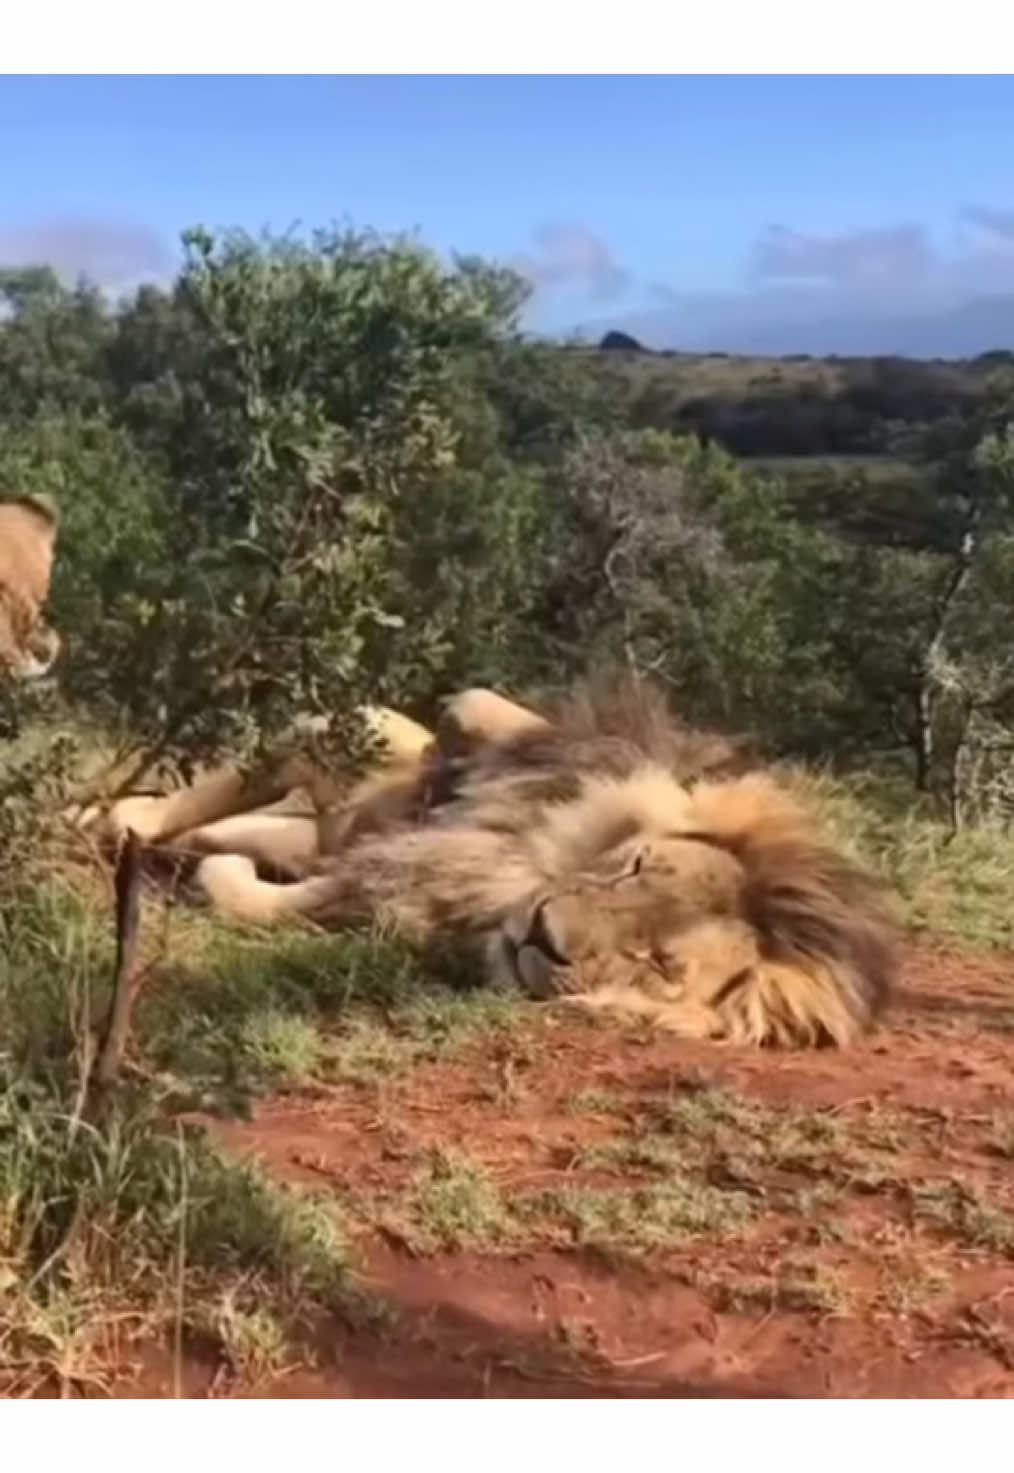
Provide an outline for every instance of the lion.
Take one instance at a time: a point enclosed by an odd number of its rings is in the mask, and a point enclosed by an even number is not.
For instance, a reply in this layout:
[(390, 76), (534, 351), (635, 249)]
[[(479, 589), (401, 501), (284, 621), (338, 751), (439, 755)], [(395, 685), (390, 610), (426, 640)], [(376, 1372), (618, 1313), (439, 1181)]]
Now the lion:
[(42, 611), (48, 599), (59, 518), (55, 505), (45, 496), (23, 496), (0, 503), (0, 671), (18, 679), (35, 679), (48, 674), (60, 650), (60, 638), (44, 621)]
[(338, 928), (386, 918), (416, 937), (452, 932), (477, 944), (491, 972), (537, 999), (559, 1001), (646, 1023), (691, 1038), (755, 1045), (849, 1045), (871, 1027), (888, 998), (896, 970), (895, 934), (878, 883), (819, 834), (812, 817), (772, 774), (745, 762), (733, 742), (683, 726), (653, 687), (630, 679), (588, 685), (563, 701), (528, 710), (490, 691), (468, 690), (448, 702), (433, 736), (393, 712), (373, 717), (389, 730), (388, 760), (335, 805), (304, 816), (251, 810), (295, 774), (283, 766), (266, 787), (245, 789), (245, 814), (236, 814), (238, 775), (220, 775), (156, 803), (148, 833), (171, 849), (198, 854), (197, 886), (217, 910), (257, 925), (301, 920)]

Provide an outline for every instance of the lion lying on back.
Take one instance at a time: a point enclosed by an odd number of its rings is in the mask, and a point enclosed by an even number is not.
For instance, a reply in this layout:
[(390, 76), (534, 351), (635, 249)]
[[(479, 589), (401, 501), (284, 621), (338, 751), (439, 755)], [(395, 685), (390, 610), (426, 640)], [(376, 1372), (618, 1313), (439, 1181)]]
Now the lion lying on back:
[[(821, 839), (798, 804), (766, 774), (733, 775), (733, 750), (725, 741), (682, 728), (652, 691), (621, 681), (535, 714), (488, 692), (470, 691), (449, 702), (434, 738), (394, 712), (385, 714), (391, 761), (341, 802), (317, 802), (318, 817), (247, 811), (296, 776), (291, 770), (243, 800), (239, 776), (219, 774), (142, 812), (124, 804), (112, 814), (117, 827), (142, 816), (149, 840), (203, 856), (196, 877), (214, 906), (258, 924), (302, 917), (332, 927), (388, 916), (412, 934), (455, 931), (481, 940), (492, 972), (509, 977), (535, 998), (559, 998), (644, 1019), (690, 1037), (780, 1045), (847, 1044), (866, 1030), (886, 999), (893, 973), (893, 942), (875, 882)], [(258, 877), (257, 865), (294, 877), (286, 884)]]

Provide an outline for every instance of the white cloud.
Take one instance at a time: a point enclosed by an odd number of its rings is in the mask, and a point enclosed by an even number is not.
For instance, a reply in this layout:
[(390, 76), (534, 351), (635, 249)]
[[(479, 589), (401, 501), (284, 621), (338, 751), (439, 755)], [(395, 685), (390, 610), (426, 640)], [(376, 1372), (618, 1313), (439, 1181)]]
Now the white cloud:
[(592, 299), (600, 301), (614, 300), (625, 292), (631, 281), (629, 273), (618, 265), (606, 243), (584, 224), (556, 222), (543, 224), (533, 233), (534, 251), (518, 255), (511, 264), (539, 290), (573, 286), (586, 291)]
[(83, 274), (95, 284), (107, 290), (119, 292), (127, 291), (143, 281), (163, 281), (173, 274), (176, 264), (172, 253), (161, 236), (147, 226), (122, 221), (95, 219), (56, 219), (12, 225), (0, 225), (0, 263), (6, 267), (49, 264), (62, 278), (73, 281)]

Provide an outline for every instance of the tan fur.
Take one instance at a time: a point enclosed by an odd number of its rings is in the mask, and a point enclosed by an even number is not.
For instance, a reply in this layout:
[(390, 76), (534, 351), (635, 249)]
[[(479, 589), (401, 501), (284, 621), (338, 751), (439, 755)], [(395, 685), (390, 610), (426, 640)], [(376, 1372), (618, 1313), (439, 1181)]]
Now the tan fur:
[[(766, 773), (733, 774), (735, 751), (727, 742), (680, 727), (650, 690), (628, 684), (580, 693), (576, 701), (508, 717), (497, 701), (464, 703), (465, 713), (491, 712), (489, 739), (472, 720), (431, 746), (416, 742), (413, 756), (391, 760), (330, 815), (326, 845), (308, 866), (294, 850), (273, 854), (267, 828), (208, 830), (190, 843), (216, 853), (199, 866), (198, 877), (214, 905), (263, 925), (300, 917), (339, 927), (382, 916), (419, 935), (450, 929), (483, 941), (490, 966), (517, 981), (532, 994), (642, 1018), (682, 1034), (752, 1044), (847, 1044), (869, 1026), (885, 999), (894, 973), (890, 931), (874, 884), (815, 832), (812, 818)], [(294, 884), (275, 885), (257, 876), (255, 862), (305, 875)]]
[(59, 651), (60, 639), (44, 622), (43, 610), (49, 595), (55, 542), (59, 521), (56, 509), (48, 499), (40, 496), (0, 502), (0, 671), (4, 670), (18, 678), (32, 678), (48, 673)]
[(272, 884), (258, 879), (253, 860), (244, 856), (229, 854), (210, 857), (202, 861), (200, 872), (205, 890), (218, 910), (224, 914), (258, 925), (271, 925), (281, 920), (295, 920), (312, 913), (316, 905), (324, 896), (327, 881), (311, 879), (289, 885)]
[(441, 750), (449, 756), (468, 752), (487, 743), (499, 744), (515, 738), (522, 732), (546, 728), (545, 719), (488, 689), (476, 687), (456, 694), (444, 703), (436, 733)]
[(174, 850), (193, 855), (224, 854), (242, 856), (261, 867), (297, 877), (319, 857), (318, 826), (315, 817), (262, 811), (225, 818), (216, 823), (182, 833), (174, 841)]
[(373, 734), (379, 741), (389, 760), (396, 764), (415, 761), (430, 747), (433, 741), (433, 734), (416, 722), (400, 713), (385, 707), (367, 706), (362, 711)]
[(130, 796), (117, 801), (109, 811), (108, 822), (114, 836), (119, 837), (130, 827), (147, 843), (164, 842), (246, 812), (262, 810), (284, 798), (313, 778), (306, 766), (293, 760), (286, 760), (268, 771), (250, 777), (234, 769), (225, 769), (208, 774), (193, 785), (163, 796)]
[[(361, 827), (375, 809), (378, 825), (393, 792), (406, 782), (414, 786), (421, 761), (434, 742), (431, 733), (414, 721), (388, 708), (369, 706), (361, 712), (379, 746), (373, 771), (351, 789), (302, 757), (284, 757), (249, 775), (229, 766), (203, 775), (196, 783), (166, 795), (124, 797), (111, 806), (105, 821), (112, 838), (118, 839), (131, 827), (146, 843), (166, 843), (211, 852), (227, 852), (229, 833), (239, 836), (239, 829), (214, 832), (217, 825), (238, 815), (268, 810), (275, 805), (290, 806), (301, 792), (317, 816), (313, 851), (306, 859), (327, 853), (346, 841), (351, 828)], [(241, 843), (236, 850), (260, 861), (265, 858), (259, 837), (251, 849)], [(278, 853), (277, 866), (286, 867), (288, 860)], [(314, 729), (318, 722), (301, 723)]]

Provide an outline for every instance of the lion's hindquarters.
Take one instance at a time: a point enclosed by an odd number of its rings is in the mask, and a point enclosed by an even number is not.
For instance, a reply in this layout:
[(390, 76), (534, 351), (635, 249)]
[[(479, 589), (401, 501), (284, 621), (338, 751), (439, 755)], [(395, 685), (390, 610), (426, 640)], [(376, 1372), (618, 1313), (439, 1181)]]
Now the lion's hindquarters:
[[(326, 851), (329, 841), (340, 848), (338, 836), (344, 832), (343, 820), (348, 811), (382, 806), (382, 794), (401, 788), (416, 774), (432, 738), (425, 729), (399, 713), (381, 707), (365, 709), (362, 714), (383, 748), (372, 771), (350, 795), (347, 782), (341, 782), (308, 758), (298, 755), (283, 756), (250, 774), (228, 766), (204, 774), (197, 782), (161, 796), (128, 796), (111, 807), (107, 823), (116, 839), (131, 827), (147, 842), (181, 844), (197, 830), (217, 829), (209, 841), (216, 852), (222, 852), (227, 830), (220, 827), (223, 822), (267, 810), (301, 790), (318, 815), (319, 835), (312, 852)], [(287, 864), (292, 829), (236, 825), (233, 831), (241, 841), (236, 853), (247, 853), (250, 835), (259, 857), (273, 832), (279, 836), (278, 855), (265, 854), (266, 861)], [(295, 842), (301, 853), (306, 847), (304, 837)], [(369, 812), (363, 820), (369, 827)]]
[(442, 752), (448, 757), (471, 752), (482, 746), (505, 744), (530, 731), (547, 729), (548, 724), (544, 718), (489, 689), (476, 687), (458, 693), (445, 702), (437, 727), (436, 740)]
[(396, 764), (410, 764), (419, 760), (432, 744), (434, 739), (433, 733), (402, 713), (388, 707), (378, 706), (364, 706), (360, 711), (372, 733), (381, 745), (381, 761), (389, 760)]

